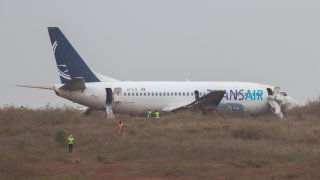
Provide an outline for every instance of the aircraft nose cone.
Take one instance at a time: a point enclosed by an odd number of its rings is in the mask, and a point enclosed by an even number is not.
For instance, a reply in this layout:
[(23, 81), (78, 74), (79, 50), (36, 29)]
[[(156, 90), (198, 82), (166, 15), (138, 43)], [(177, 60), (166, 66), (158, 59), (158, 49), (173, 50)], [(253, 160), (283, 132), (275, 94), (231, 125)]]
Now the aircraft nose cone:
[(287, 98), (287, 102), (286, 105), (287, 109), (292, 109), (299, 106), (299, 102), (290, 96), (287, 96), (286, 100)]

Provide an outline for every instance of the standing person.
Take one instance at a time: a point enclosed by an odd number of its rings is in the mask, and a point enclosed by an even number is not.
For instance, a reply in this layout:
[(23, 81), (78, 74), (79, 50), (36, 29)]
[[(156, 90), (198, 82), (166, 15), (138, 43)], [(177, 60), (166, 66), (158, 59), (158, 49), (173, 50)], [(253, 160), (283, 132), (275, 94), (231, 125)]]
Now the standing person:
[(155, 116), (157, 120), (158, 119), (160, 118), (160, 113), (157, 109), (155, 112)]
[(152, 111), (149, 109), (147, 112), (147, 118), (151, 118), (152, 116)]
[(118, 135), (121, 136), (122, 136), (123, 131), (124, 129), (124, 125), (122, 119), (120, 122), (119, 120), (118, 127)]
[(69, 147), (69, 153), (72, 153), (73, 151), (74, 138), (71, 133), (67, 139), (67, 140)]

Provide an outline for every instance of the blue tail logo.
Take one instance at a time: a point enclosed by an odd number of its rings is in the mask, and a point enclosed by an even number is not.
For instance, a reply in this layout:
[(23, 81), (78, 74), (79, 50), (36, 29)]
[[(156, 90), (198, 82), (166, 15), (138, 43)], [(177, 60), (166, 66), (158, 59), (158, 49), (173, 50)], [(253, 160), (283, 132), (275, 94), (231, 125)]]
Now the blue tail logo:
[(56, 49), (58, 45), (57, 41), (56, 40), (53, 44), (53, 51), (55, 55), (55, 53)]
[(83, 78), (85, 82), (101, 82), (85, 62), (76, 51), (60, 30), (58, 27), (48, 27), (48, 30), (53, 50), (56, 61), (57, 66), (61, 82), (62, 83), (67, 83), (74, 78), (78, 77), (82, 77)]
[(58, 70), (60, 77), (66, 79), (67, 80), (71, 80), (71, 76), (70, 76), (67, 68), (66, 65), (56, 65), (58, 66)]
[[(71, 77), (68, 71), (69, 71), (65, 63), (64, 62), (60, 62), (58, 63), (63, 63), (65, 64), (57, 64), (58, 70), (61, 80), (62, 83), (65, 83), (69, 81), (70, 79), (71, 81)], [(55, 41), (52, 46), (53, 46), (53, 51), (55, 55), (56, 51), (58, 45), (57, 41)]]

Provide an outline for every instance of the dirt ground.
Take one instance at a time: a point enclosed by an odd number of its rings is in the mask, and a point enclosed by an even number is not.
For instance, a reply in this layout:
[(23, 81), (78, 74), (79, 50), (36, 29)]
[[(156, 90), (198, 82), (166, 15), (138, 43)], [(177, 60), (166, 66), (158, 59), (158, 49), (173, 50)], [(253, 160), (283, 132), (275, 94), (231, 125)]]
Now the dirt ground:
[[(240, 167), (236, 165), (220, 164), (212, 164), (212, 168), (207, 168), (206, 171), (201, 171), (201, 174), (185, 175), (189, 173), (179, 170), (180, 171), (164, 174), (160, 174), (147, 172), (143, 172), (151, 166), (155, 166), (159, 162), (149, 163), (140, 162), (132, 163), (118, 163), (106, 164), (94, 162), (76, 162), (72, 164), (58, 163), (33, 163), (27, 164), (28, 168), (42, 173), (38, 174), (38, 179), (95, 179), (99, 180), (112, 179), (132, 180), (133, 179), (144, 179), (148, 180), (151, 179), (155, 180), (170, 179), (243, 179), (310, 179), (302, 177), (297, 174), (287, 175), (284, 173), (289, 170), (293, 172), (297, 169), (299, 169), (299, 165), (285, 164), (276, 165), (272, 167), (261, 167), (254, 165), (250, 167)], [(193, 162), (188, 162), (192, 164)]]
[[(245, 116), (241, 117), (215, 114), (205, 115), (190, 112), (165, 115), (158, 120), (138, 117), (119, 115), (116, 120), (107, 120), (103, 113), (97, 113), (90, 116), (82, 116), (75, 110), (68, 108), (62, 109), (51, 108), (44, 110), (23, 110), (12, 107), (0, 108), (0, 179), (52, 180), (97, 179), (156, 179), (253, 179), (320, 179), (320, 103), (316, 102), (290, 112), (286, 112), (284, 120), (280, 120), (271, 115), (261, 116)], [(67, 153), (66, 137), (72, 133), (75, 138), (74, 153)], [(125, 131), (122, 137), (117, 134), (117, 121), (121, 119), (125, 124)]]

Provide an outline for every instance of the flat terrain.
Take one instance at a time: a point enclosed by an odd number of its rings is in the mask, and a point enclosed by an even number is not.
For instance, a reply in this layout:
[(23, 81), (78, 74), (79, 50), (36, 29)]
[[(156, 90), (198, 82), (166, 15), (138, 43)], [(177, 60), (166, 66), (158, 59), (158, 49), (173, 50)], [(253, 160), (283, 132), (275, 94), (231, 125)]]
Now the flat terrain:
[[(214, 114), (204, 116), (200, 114), (188, 112), (162, 116), (160, 120), (128, 116), (118, 116), (116, 120), (107, 120), (103, 113), (97, 113), (87, 117), (79, 115), (79, 112), (68, 108), (64, 109), (26, 110), (10, 107), (0, 108), (0, 179), (38, 179), (59, 180), (88, 179), (205, 179), (320, 179), (320, 102), (315, 102), (286, 113), (284, 119), (280, 120), (270, 115), (254, 117), (249, 116), (241, 117)], [(66, 136), (71, 133), (75, 138), (75, 150), (72, 155), (67, 152)], [(118, 119), (125, 120), (125, 132), (122, 136), (118, 136), (116, 127)]]

